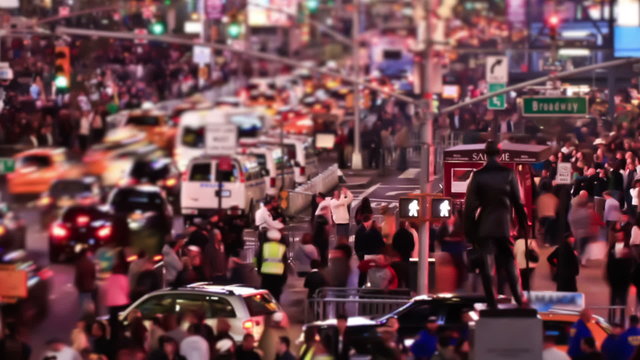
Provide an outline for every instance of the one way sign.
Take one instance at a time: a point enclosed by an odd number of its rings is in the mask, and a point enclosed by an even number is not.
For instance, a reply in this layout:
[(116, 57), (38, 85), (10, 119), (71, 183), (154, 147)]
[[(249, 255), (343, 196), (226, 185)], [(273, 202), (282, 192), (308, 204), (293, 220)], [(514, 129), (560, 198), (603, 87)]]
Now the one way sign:
[(507, 56), (488, 56), (486, 62), (486, 81), (489, 83), (508, 83), (509, 65)]

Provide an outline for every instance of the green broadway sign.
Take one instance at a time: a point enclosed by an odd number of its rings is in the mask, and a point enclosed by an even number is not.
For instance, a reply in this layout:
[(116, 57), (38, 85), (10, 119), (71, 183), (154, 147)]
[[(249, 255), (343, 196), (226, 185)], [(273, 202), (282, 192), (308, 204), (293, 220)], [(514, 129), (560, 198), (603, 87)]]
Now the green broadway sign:
[(588, 101), (586, 97), (523, 97), (521, 104), (522, 116), (544, 116), (548, 117), (559, 116), (583, 116), (588, 114)]

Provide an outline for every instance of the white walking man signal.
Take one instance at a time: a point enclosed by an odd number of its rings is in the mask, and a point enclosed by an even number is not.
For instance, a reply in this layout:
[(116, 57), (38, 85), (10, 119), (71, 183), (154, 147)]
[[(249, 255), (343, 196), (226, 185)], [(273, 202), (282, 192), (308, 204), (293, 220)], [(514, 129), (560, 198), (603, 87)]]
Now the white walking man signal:
[(415, 200), (411, 201), (408, 207), (409, 211), (409, 217), (418, 217), (419, 204), (418, 200)]
[(449, 211), (450, 213), (451, 208), (449, 204), (449, 201), (443, 201), (440, 205), (439, 207), (440, 211), (440, 217), (446, 217), (446, 218), (450, 217)]

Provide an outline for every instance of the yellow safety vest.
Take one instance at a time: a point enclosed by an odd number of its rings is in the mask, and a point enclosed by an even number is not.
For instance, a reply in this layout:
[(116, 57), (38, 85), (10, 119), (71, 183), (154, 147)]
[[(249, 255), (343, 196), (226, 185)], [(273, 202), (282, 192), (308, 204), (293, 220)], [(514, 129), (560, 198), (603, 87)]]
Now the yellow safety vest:
[(262, 251), (262, 259), (263, 259), (260, 271), (262, 274), (277, 275), (284, 275), (285, 266), (282, 260), (283, 254), (284, 256), (286, 250), (286, 246), (279, 242), (273, 241), (269, 241), (264, 243)]

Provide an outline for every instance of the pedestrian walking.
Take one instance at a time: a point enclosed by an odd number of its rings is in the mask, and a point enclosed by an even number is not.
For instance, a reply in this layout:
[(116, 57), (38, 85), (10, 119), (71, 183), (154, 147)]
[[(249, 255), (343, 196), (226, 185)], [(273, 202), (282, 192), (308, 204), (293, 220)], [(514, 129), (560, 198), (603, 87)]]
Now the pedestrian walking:
[(271, 212), (274, 205), (273, 201), (264, 201), (256, 212), (255, 217), (255, 224), (258, 230), (281, 230), (285, 225), (281, 222), (273, 219)]
[(313, 245), (312, 240), (312, 235), (308, 233), (304, 233), (302, 237), (294, 252), (293, 257), (295, 267), (298, 277), (304, 278), (311, 270), (311, 262), (314, 260), (320, 260), (317, 248)]
[(126, 265), (122, 260), (118, 260), (114, 266), (111, 274), (107, 279), (103, 288), (105, 292), (104, 297), (104, 303), (109, 311), (109, 326), (111, 330), (111, 339), (119, 339), (122, 335), (122, 328), (121, 323), (118, 318), (119, 313), (125, 310), (130, 303), (130, 287), (129, 280), (127, 276), (127, 270)]
[[(625, 233), (618, 223), (613, 223), (611, 231), (611, 240), (608, 248), (606, 268), (606, 278), (610, 288), (610, 306), (622, 306), (626, 308), (629, 288), (631, 284), (631, 277), (634, 264), (630, 249), (628, 246), (628, 239), (625, 239)], [(609, 322), (624, 322), (622, 316), (624, 311), (620, 309), (615, 309), (611, 308), (609, 312)]]
[(409, 138), (409, 129), (406, 123), (398, 122), (396, 125), (394, 140), (396, 151), (397, 149), (397, 163), (396, 170), (403, 172), (408, 168), (407, 153), (407, 149), (410, 145)]
[(243, 337), (242, 342), (236, 351), (236, 360), (261, 360), (262, 358), (260, 354), (257, 351), (255, 343), (255, 339), (254, 335), (246, 333)]
[(293, 355), (290, 350), (291, 341), (290, 340), (287, 336), (281, 336), (278, 343), (277, 354), (275, 360), (294, 360), (296, 359)]
[(589, 200), (588, 192), (583, 190), (571, 202), (571, 208), (568, 214), (568, 222), (576, 241), (575, 246), (581, 257), (581, 264), (586, 265), (588, 258), (586, 251), (588, 244), (595, 238), (599, 231), (601, 225), (603, 225), (595, 211), (592, 204)]
[(543, 231), (543, 237), (545, 245), (555, 246), (557, 242), (555, 238), (556, 218), (559, 202), (558, 198), (552, 193), (551, 183), (545, 182), (540, 184), (540, 189), (541, 193), (536, 200), (536, 208), (540, 227)]
[(203, 254), (203, 269), (205, 277), (208, 281), (211, 281), (217, 284), (222, 284), (226, 282), (226, 277), (228, 261), (225, 252), (225, 247), (223, 241), (222, 233), (217, 229), (213, 229), (211, 232), (211, 236), (204, 249)]
[(575, 238), (571, 236), (568, 236), (548, 255), (547, 260), (551, 267), (552, 279), (556, 282), (557, 286), (556, 290), (561, 291), (574, 292), (578, 291), (576, 279), (580, 270), (580, 266), (578, 258), (573, 248), (573, 243), (575, 242)]
[(353, 200), (353, 195), (348, 189), (343, 187), (342, 189), (334, 192), (334, 196), (330, 203), (333, 221), (335, 224), (337, 238), (339, 243), (348, 243), (350, 220), (349, 211), (348, 207)]
[[(522, 284), (523, 291), (531, 291), (531, 282), (535, 270), (539, 262), (539, 251), (537, 243), (534, 239), (530, 239), (520, 238), (515, 241), (514, 248), (514, 255), (517, 268), (518, 268)], [(527, 241), (527, 246), (525, 246), (525, 241)]]
[(365, 196), (361, 201), (359, 206), (358, 207), (355, 212), (355, 222), (356, 226), (360, 226), (362, 224), (364, 216), (373, 216), (373, 210), (371, 204), (371, 202), (369, 198)]
[(629, 327), (625, 331), (620, 334), (619, 343), (618, 342), (620, 351), (621, 359), (630, 359), (633, 355), (640, 344), (640, 318), (636, 315), (631, 315), (629, 318)]
[(97, 309), (97, 302), (96, 269), (95, 264), (88, 251), (85, 247), (79, 254), (75, 266), (74, 284), (78, 292), (78, 296), (81, 309), (85, 312), (95, 313)]
[(165, 280), (164, 278), (165, 284), (163, 285), (172, 285), (175, 281), (179, 272), (183, 270), (183, 265), (177, 253), (182, 247), (187, 240), (183, 238), (178, 240), (174, 248), (170, 247), (168, 244), (164, 244), (162, 250), (163, 261), (165, 270), (164, 274)]
[(622, 215), (619, 201), (617, 200), (612, 191), (605, 191), (603, 194), (605, 200), (604, 217), (605, 224), (609, 227), (614, 223), (620, 221)]
[[(363, 220), (363, 222), (356, 232), (354, 245), (356, 254), (360, 262), (364, 262), (367, 255), (381, 255), (386, 245), (380, 232), (370, 216), (366, 216)], [(360, 272), (358, 285), (363, 286), (366, 281), (366, 272)]]
[(351, 271), (351, 267), (350, 263), (353, 252), (349, 244), (338, 244), (331, 252), (328, 266), (324, 271), (325, 278), (328, 286), (333, 287), (347, 287)]
[(260, 274), (262, 278), (261, 287), (270, 291), (270, 292), (276, 300), (279, 300), (287, 277), (285, 268), (286, 260), (286, 246), (281, 242), (282, 236), (280, 232), (272, 229), (267, 232), (267, 241), (261, 244), (256, 255), (257, 265)]

